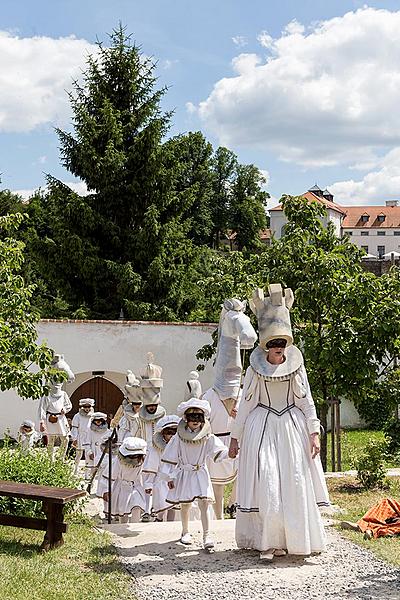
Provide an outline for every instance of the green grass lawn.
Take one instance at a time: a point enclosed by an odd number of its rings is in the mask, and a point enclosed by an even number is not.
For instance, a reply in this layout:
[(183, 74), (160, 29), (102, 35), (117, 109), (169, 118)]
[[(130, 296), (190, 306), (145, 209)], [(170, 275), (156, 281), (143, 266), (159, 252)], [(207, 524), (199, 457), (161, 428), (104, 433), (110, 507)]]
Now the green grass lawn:
[[(384, 435), (382, 431), (364, 430), (343, 430), (341, 436), (342, 460), (342, 470), (344, 471), (354, 469), (354, 461), (363, 451), (366, 445), (370, 441), (384, 441)], [(331, 471), (331, 434), (328, 432), (327, 441), (327, 470)], [(394, 459), (387, 462), (387, 467), (400, 467), (400, 462)]]
[[(367, 511), (370, 508), (381, 499), (389, 496), (399, 500), (400, 496), (400, 478), (392, 478), (388, 479), (389, 489), (381, 490), (363, 490), (358, 483), (355, 478), (349, 477), (344, 478), (336, 479), (330, 478), (327, 482), (331, 500), (333, 504), (339, 505), (345, 512), (338, 517), (341, 520), (346, 520), (354, 522), (358, 521)], [(362, 532), (355, 532), (340, 529), (341, 534), (352, 541), (372, 551), (375, 555), (389, 563), (400, 566), (400, 539), (398, 536), (390, 538), (386, 537), (364, 541)]]
[(110, 542), (110, 536), (96, 531), (87, 521), (70, 525), (68, 533), (64, 535), (65, 543), (61, 548), (43, 554), (38, 551), (43, 538), (44, 532), (31, 531), (7, 527), (0, 527), (0, 560), (1, 566), (0, 589), (0, 597), (5, 599), (20, 600), (58, 600), (62, 599), (75, 600), (120, 600), (127, 598), (131, 599), (135, 597), (133, 590), (133, 581), (118, 560), (116, 552)]

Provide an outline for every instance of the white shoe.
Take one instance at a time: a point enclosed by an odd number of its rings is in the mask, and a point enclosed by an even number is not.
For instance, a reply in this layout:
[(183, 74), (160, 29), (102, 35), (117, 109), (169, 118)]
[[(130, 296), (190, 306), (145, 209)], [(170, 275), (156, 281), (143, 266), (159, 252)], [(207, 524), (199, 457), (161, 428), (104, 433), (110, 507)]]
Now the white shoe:
[(210, 535), (206, 535), (203, 541), (204, 549), (208, 550), (213, 549), (215, 544), (214, 543), (214, 542)]
[(189, 545), (192, 544), (192, 537), (190, 533), (186, 533), (182, 535), (180, 539), (180, 542), (185, 545)]
[(273, 560), (274, 556), (274, 549), (269, 549), (266, 551), (261, 551), (260, 554), (260, 560), (270, 562)]

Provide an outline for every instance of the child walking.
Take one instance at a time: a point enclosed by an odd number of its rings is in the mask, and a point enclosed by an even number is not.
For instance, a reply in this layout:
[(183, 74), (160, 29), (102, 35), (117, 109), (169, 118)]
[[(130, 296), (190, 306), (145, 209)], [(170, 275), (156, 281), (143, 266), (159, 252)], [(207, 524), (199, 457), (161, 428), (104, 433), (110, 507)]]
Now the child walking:
[(193, 501), (197, 500), (200, 511), (203, 531), (203, 544), (205, 549), (210, 550), (215, 546), (210, 531), (209, 505), (215, 501), (212, 484), (207, 466), (207, 459), (211, 459), (216, 462), (226, 459), (228, 455), (228, 449), (217, 437), (212, 434), (209, 421), (210, 407), (208, 402), (198, 398), (191, 398), (178, 406), (177, 412), (181, 419), (178, 425), (177, 432), (166, 448), (161, 459), (161, 472), (168, 482), (169, 491), (166, 501), (172, 505), (180, 504), (181, 509), (182, 532), (180, 541), (184, 544), (191, 544), (192, 540), (189, 530), (189, 513)]
[[(79, 400), (79, 411), (73, 416), (71, 427), (71, 434), (72, 444), (76, 451), (75, 460), (75, 467), (74, 471), (75, 475), (78, 473), (79, 465), (84, 452), (84, 445), (90, 429), (91, 422), (91, 418), (94, 412), (95, 399), (89, 398), (84, 398)], [(88, 467), (88, 457), (85, 452), (85, 457), (86, 467)]]

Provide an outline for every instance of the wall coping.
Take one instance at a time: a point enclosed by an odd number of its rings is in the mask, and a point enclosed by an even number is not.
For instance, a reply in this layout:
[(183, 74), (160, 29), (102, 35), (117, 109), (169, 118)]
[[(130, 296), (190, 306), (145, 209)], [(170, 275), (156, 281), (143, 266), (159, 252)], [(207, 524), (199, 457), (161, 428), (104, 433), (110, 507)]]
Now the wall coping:
[(40, 319), (39, 323), (58, 323), (67, 324), (71, 323), (76, 324), (100, 324), (115, 325), (132, 326), (141, 325), (174, 326), (197, 327), (217, 327), (218, 323), (194, 322), (168, 322), (146, 321), (115, 320), (85, 320), (63, 319)]

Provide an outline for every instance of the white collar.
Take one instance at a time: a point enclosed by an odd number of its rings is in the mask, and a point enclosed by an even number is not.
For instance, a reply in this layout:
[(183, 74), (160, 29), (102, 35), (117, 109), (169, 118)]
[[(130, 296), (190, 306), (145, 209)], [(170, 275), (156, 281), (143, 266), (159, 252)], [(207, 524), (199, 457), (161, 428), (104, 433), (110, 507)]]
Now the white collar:
[(285, 351), (285, 356), (286, 360), (282, 363), (275, 365), (266, 360), (266, 352), (260, 345), (250, 354), (250, 364), (254, 371), (265, 378), (268, 381), (284, 381), (289, 379), (295, 374), (296, 374), (303, 365), (303, 357), (301, 352), (295, 345), (289, 345)]

